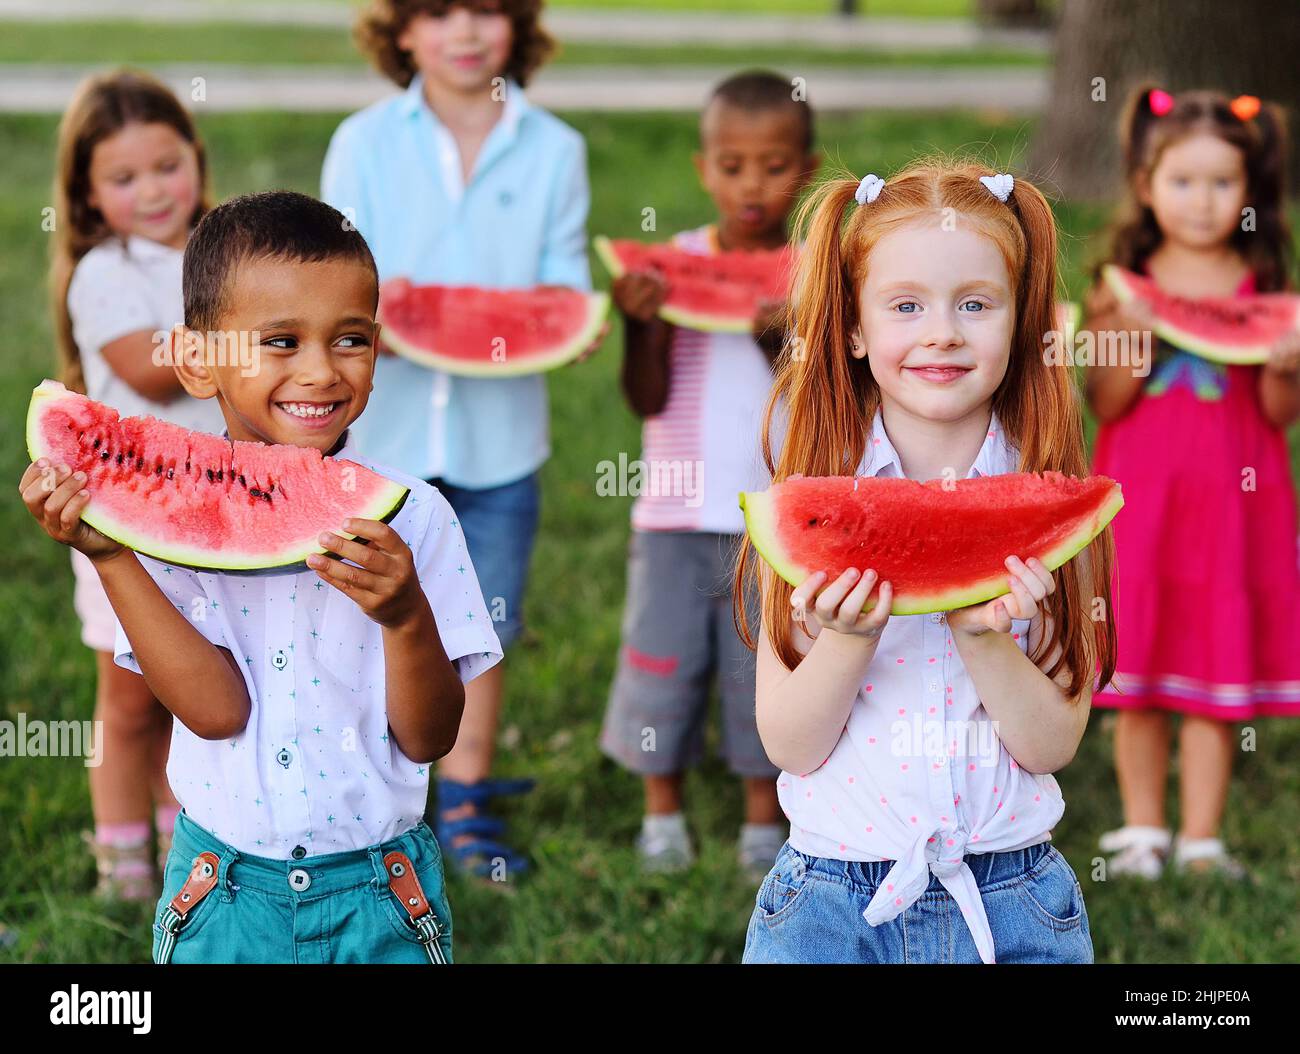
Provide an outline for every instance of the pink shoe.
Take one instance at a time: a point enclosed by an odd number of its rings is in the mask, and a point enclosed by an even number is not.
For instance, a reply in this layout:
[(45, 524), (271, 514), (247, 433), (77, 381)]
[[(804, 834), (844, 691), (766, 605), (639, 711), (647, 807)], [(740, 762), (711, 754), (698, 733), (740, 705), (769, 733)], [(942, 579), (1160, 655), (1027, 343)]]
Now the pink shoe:
[(156, 901), (161, 894), (161, 886), (156, 874), (148, 839), (136, 845), (118, 846), (97, 842), (92, 832), (86, 831), (81, 834), (96, 859), (97, 879), (94, 895), (101, 898), (129, 902), (143, 902)]

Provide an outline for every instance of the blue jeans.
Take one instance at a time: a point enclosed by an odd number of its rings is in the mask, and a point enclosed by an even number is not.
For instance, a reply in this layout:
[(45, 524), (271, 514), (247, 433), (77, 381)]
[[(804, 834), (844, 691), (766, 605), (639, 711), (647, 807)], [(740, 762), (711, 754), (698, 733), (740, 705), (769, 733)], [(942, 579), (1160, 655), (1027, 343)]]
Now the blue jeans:
[[(980, 963), (980, 957), (959, 907), (939, 880), (932, 876), (926, 892), (900, 916), (874, 927), (862, 915), (893, 862), (842, 861), (802, 854), (786, 843), (759, 889), (747, 933), (743, 963)], [(1018, 851), (964, 855), (976, 879), (994, 941), (996, 963), (1092, 963), (1093, 950), (1082, 892), (1068, 861), (1047, 841)]]
[(428, 481), (438, 489), (452, 506), (460, 525), (494, 629), (503, 648), (516, 639), (523, 629), (522, 604), (539, 515), (540, 490), (537, 471), (521, 479), (496, 487), (477, 489), (461, 487), (436, 478)]

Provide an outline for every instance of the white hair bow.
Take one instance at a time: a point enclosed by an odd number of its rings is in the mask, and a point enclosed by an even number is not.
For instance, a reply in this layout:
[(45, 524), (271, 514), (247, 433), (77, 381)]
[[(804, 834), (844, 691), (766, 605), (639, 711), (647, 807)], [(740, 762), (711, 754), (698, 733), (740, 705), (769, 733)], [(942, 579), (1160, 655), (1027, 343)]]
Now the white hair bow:
[(1012, 192), (1014, 184), (1013, 178), (1010, 174), (1003, 173), (992, 176), (980, 176), (980, 182), (996, 197), (1003, 203), (1007, 202)]
[(884, 180), (872, 173), (868, 173), (859, 183), (854, 196), (859, 206), (874, 202), (885, 185)]

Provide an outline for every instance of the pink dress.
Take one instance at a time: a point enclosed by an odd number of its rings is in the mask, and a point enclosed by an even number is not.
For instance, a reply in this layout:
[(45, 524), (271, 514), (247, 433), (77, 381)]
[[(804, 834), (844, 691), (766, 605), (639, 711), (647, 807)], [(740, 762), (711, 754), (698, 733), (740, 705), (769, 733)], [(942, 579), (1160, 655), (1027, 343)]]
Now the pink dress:
[[(1300, 566), (1297, 561), (1296, 501), (1285, 432), (1266, 423), (1257, 395), (1260, 366), (1221, 366), (1172, 347), (1172, 354), (1151, 373), (1135, 406), (1122, 419), (1100, 426), (1095, 446), (1094, 471), (1117, 479), (1123, 487), (1125, 506), (1113, 522), (1117, 554), (1113, 593), (1118, 643), (1117, 675), (1114, 684), (1093, 700), (1100, 707), (1173, 710), (1237, 722), (1260, 716), (1300, 715)], [(1255, 289), (1251, 275), (1236, 293), (1249, 296)]]

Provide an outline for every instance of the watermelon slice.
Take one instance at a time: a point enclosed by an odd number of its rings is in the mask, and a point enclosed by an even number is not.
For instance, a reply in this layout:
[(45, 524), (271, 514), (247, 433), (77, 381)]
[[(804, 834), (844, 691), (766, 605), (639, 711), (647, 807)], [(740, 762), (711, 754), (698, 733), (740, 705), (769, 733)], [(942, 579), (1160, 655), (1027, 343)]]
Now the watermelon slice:
[(850, 565), (862, 572), (873, 567), (895, 590), (891, 614), (913, 614), (952, 610), (1009, 593), (1006, 556), (1035, 557), (1050, 569), (1058, 568), (1085, 547), (1105, 527), (1124, 503), (1119, 484), (1103, 475), (1081, 479), (1050, 472), (1039, 474), (1019, 473), (948, 481), (868, 477), (794, 477), (763, 491), (740, 494), (748, 533), (758, 551), (784, 581), (796, 586), (821, 569), (834, 581)]
[(409, 489), (353, 462), (326, 457), (313, 448), (234, 441), (193, 431), (148, 417), (120, 418), (117, 411), (46, 380), (34, 390), (27, 417), (27, 443), (32, 462), (43, 457), (86, 473), (91, 498), (81, 518), (102, 533), (132, 549), (168, 563), (200, 569), (239, 572), (282, 571), (300, 566), (309, 554), (326, 552), (316, 540), (324, 529), (346, 536), (340, 527), (347, 517), (389, 520), (403, 505)]
[(496, 289), (434, 285), (414, 285), (404, 278), (390, 279), (381, 286), (379, 320), (383, 326), (380, 341), (398, 354), (425, 367), (467, 377), (509, 377), (536, 373), (559, 367), (575, 359), (596, 340), (609, 309), (609, 295), (555, 287), (523, 289)]
[(686, 252), (666, 244), (648, 244), (630, 240), (614, 240), (598, 235), (593, 242), (596, 253), (615, 279), (630, 271), (656, 271), (666, 277), (668, 296), (659, 313), (664, 320), (680, 326), (705, 331), (749, 333), (761, 299), (781, 299), (788, 295), (793, 270), (794, 254), (790, 248), (749, 252), (729, 251), (707, 255)]
[(1269, 293), (1250, 296), (1194, 299), (1177, 297), (1163, 291), (1154, 280), (1108, 263), (1102, 270), (1102, 277), (1122, 304), (1139, 297), (1150, 301), (1155, 320), (1152, 328), (1156, 334), (1175, 346), (1212, 361), (1227, 364), (1258, 364), (1267, 361), (1270, 347), (1282, 337), (1300, 327), (1300, 295), (1291, 293)]

